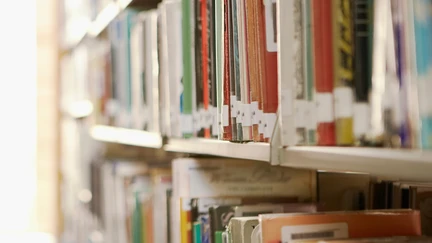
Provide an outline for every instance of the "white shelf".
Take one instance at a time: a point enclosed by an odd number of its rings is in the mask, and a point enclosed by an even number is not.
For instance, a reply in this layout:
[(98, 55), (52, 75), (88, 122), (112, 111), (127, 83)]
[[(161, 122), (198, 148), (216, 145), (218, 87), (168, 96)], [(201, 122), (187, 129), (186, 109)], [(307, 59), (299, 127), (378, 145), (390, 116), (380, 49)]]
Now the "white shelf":
[(107, 126), (98, 125), (91, 128), (90, 133), (93, 139), (104, 142), (108, 142), (135, 146), (160, 149), (163, 145), (163, 141), (161, 136), (157, 133), (147, 132), (144, 131), (113, 127)]
[(270, 157), (270, 148), (269, 144), (265, 143), (244, 143), (246, 144), (235, 143), (213, 139), (201, 139), (197, 138), (183, 139), (170, 138), (168, 142), (164, 147), (165, 150), (171, 152), (188, 153), (193, 154), (210, 155), (223, 157), (244, 159), (262, 161), (268, 162)]
[(340, 172), (349, 172), (366, 173), (391, 179), (423, 181), (432, 181), (432, 152), (415, 150), (386, 149), (382, 148), (332, 147), (300, 147), (284, 148), (283, 153), (282, 166)]

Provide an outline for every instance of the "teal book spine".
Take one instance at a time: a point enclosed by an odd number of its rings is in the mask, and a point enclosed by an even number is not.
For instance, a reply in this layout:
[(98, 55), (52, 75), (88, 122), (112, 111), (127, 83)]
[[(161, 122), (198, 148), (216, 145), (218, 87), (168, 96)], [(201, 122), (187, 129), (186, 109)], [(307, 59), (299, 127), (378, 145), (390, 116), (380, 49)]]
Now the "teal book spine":
[(193, 225), (193, 234), (194, 238), (193, 239), (193, 243), (200, 243), (202, 242), (201, 238), (202, 240), (201, 227), (201, 223), (197, 222), (196, 221)]
[(421, 134), (421, 147), (423, 148), (432, 149), (432, 108), (431, 103), (428, 97), (429, 97), (432, 91), (432, 71), (432, 50), (431, 46), (432, 40), (432, 14), (430, 10), (432, 7), (432, 0), (418, 0), (413, 1), (414, 7), (414, 24), (415, 34), (416, 56), (416, 64), (418, 79), (418, 99), (421, 124), (420, 132)]

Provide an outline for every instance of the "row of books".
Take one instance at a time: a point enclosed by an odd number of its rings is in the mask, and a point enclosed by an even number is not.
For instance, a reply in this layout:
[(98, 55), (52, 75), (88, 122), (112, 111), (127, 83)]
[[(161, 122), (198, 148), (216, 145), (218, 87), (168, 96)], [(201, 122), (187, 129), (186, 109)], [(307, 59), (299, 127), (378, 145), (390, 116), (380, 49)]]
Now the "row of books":
[[(432, 224), (429, 217), (431, 207), (432, 185), (397, 182), (378, 181), (366, 175), (327, 173), (317, 173), (309, 171), (274, 167), (262, 163), (249, 161), (201, 158), (182, 158), (172, 161), (172, 168), (161, 168), (139, 169), (143, 167), (119, 161), (98, 163), (93, 166), (93, 174), (97, 176), (92, 181), (92, 211), (98, 218), (104, 228), (105, 242), (155, 243), (244, 242), (314, 242), (337, 239), (432, 235)], [(396, 242), (406, 238), (395, 238), (382, 242)], [(381, 242), (372, 240), (367, 242)]]
[[(156, 9), (142, 12), (131, 8), (123, 12), (108, 28), (108, 39), (101, 40), (106, 49), (96, 57), (100, 63), (89, 71), (98, 69), (98, 84), (99, 90), (95, 96), (101, 105), (99, 112), (114, 119), (114, 125), (158, 132), (169, 137), (195, 137), (216, 138), (238, 142), (269, 142), (276, 124), (280, 127), (283, 146), (302, 145), (348, 146), (352, 145), (427, 148), (432, 147), (430, 119), (431, 110), (426, 97), (431, 88), (428, 76), (432, 15), (431, 11), (432, 2), (428, 0), (411, 1), (391, 0), (376, 1), (366, 0), (334, 0), (329, 4), (323, 0), (295, 0), (291, 1), (257, 0), (163, 0)], [(94, 46), (90, 46), (88, 52), (95, 52)]]

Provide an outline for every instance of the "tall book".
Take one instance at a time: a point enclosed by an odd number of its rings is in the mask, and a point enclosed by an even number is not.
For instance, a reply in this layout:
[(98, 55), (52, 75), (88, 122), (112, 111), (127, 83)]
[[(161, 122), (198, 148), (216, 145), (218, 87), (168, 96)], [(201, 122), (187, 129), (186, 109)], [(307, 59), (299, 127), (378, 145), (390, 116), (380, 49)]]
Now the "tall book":
[(414, 19), (415, 39), (415, 43), (417, 70), (418, 99), (421, 124), (421, 147), (429, 149), (432, 148), (432, 108), (428, 99), (429, 91), (432, 90), (432, 83), (430, 80), (430, 69), (432, 66), (432, 61), (431, 57), (432, 49), (429, 44), (432, 38), (432, 29), (431, 24), (432, 16), (430, 11), (425, 11), (431, 8), (432, 3), (426, 0), (414, 1)]
[(242, 86), (241, 93), (241, 108), (240, 106), (241, 113), (241, 117), (242, 125), (241, 123), (242, 131), (243, 141), (249, 141), (253, 140), (252, 120), (250, 90), (250, 82), (248, 69), (247, 54), (247, 41), (246, 18), (246, 11), (245, 0), (237, 0), (237, 14), (238, 34), (239, 50), (240, 72), (240, 81)]
[(326, 146), (335, 145), (336, 141), (335, 134), (335, 127), (333, 103), (334, 98), (333, 93), (334, 72), (333, 68), (332, 23), (332, 4), (327, 4), (320, 0), (313, 0), (312, 5), (313, 12), (314, 36), (313, 40), (315, 57), (314, 59), (315, 75), (315, 80), (317, 112), (317, 145)]
[(136, 54), (131, 56), (131, 62), (132, 70), (131, 74), (132, 86), (132, 128), (140, 130), (146, 130), (148, 120), (146, 115), (148, 111), (146, 102), (145, 98), (147, 97), (142, 93), (145, 89), (144, 74), (145, 76), (144, 67), (144, 22), (142, 18), (138, 15), (135, 19), (135, 24), (131, 31), (131, 50)]
[(215, 67), (216, 65), (215, 77), (217, 97), (217, 117), (216, 122), (218, 139), (223, 140), (224, 138), (224, 123), (226, 115), (223, 114), (224, 104), (224, 72), (223, 68), (224, 62), (224, 16), (223, 8), (224, 2), (223, 0), (215, 0), (215, 55)]
[(158, 15), (157, 10), (151, 10), (143, 13), (144, 23), (145, 21), (144, 34), (145, 73), (145, 77), (144, 77), (146, 84), (146, 95), (148, 98), (148, 113), (150, 118), (148, 128), (149, 131), (154, 132), (160, 132), (159, 105), (159, 85), (158, 58), (157, 54), (158, 42), (157, 28), (158, 24)]
[(231, 81), (230, 64), (230, 43), (229, 39), (230, 34), (229, 9), (229, 0), (223, 0), (222, 10), (223, 16), (223, 27), (224, 25), (223, 34), (223, 55), (224, 53), (223, 60), (223, 108), (222, 112), (223, 130), (223, 139), (229, 141), (234, 139), (234, 135), (232, 131), (232, 125), (233, 127), (231, 116), (231, 84), (230, 79)]
[(277, 65), (277, 37), (276, 14), (277, 9), (275, 0), (266, 0), (265, 2), (257, 1), (258, 33), (259, 42), (258, 49), (260, 68), (260, 77), (261, 89), (263, 97), (264, 127), (264, 141), (269, 142), (276, 123), (276, 115), (278, 107), (278, 88)]
[(373, 3), (368, 0), (354, 0), (352, 3), (353, 12), (354, 54), (354, 83), (355, 97), (353, 117), (353, 130), (355, 142), (356, 145), (364, 145), (366, 142), (366, 137), (370, 127), (370, 115), (369, 95), (371, 90), (372, 74), (372, 52), (373, 26)]
[(181, 121), (182, 133), (184, 137), (191, 137), (194, 132), (193, 117), (194, 107), (197, 107), (194, 105), (195, 99), (196, 100), (194, 92), (195, 73), (194, 60), (195, 60), (194, 53), (194, 33), (193, 33), (195, 24), (194, 13), (194, 0), (182, 0), (182, 27), (183, 65), (183, 81), (182, 108)]
[(232, 54), (231, 52), (232, 66), (231, 64), (232, 70), (234, 87), (234, 94), (232, 98), (231, 97), (232, 116), (235, 120), (236, 126), (233, 132), (236, 132), (236, 141), (243, 141), (242, 116), (242, 107), (241, 103), (243, 86), (241, 74), (240, 58), (239, 33), (239, 23), (238, 19), (240, 18), (238, 10), (239, 6), (237, 1), (230, 1), (230, 6), (231, 24), (232, 46)]
[(334, 108), (336, 135), (336, 145), (343, 146), (351, 145), (354, 143), (353, 126), (353, 104), (354, 98), (353, 87), (354, 87), (353, 42), (352, 13), (351, 0), (337, 0), (332, 2), (332, 12), (333, 54), (333, 61), (334, 87), (333, 91), (334, 97)]
[(182, 48), (182, 36), (181, 23), (182, 19), (181, 4), (181, 0), (171, 0), (169, 1), (164, 1), (166, 15), (165, 13), (166, 29), (166, 35), (165, 39), (167, 43), (167, 49), (169, 54), (168, 63), (168, 75), (170, 99), (169, 98), (170, 106), (170, 112), (169, 117), (171, 128), (170, 127), (172, 137), (182, 137), (182, 131), (180, 122), (181, 114), (181, 104), (182, 82), (183, 71)]
[(315, 145), (317, 137), (316, 135), (317, 123), (317, 115), (315, 97), (315, 84), (314, 61), (313, 40), (314, 36), (313, 34), (315, 30), (314, 27), (312, 17), (312, 0), (302, 0), (303, 5), (302, 9), (303, 15), (303, 40), (305, 45), (303, 49), (304, 57), (303, 63), (305, 64), (303, 69), (306, 86), (306, 115), (305, 113), (307, 136), (307, 145)]
[(302, 0), (286, 1), (280, 0), (278, 3), (278, 29), (277, 33), (278, 39), (278, 66), (279, 118), (279, 123), (281, 130), (282, 144), (286, 146), (291, 146), (299, 144), (305, 144), (306, 140), (306, 131), (305, 127), (306, 121), (305, 113), (306, 109), (306, 93), (304, 79), (304, 68), (302, 47), (303, 43), (302, 26)]
[(204, 87), (204, 71), (208, 72), (206, 67), (207, 63), (207, 52), (204, 52), (204, 46), (206, 42), (203, 37), (204, 31), (204, 21), (206, 20), (205, 11), (205, 0), (193, 0), (194, 7), (193, 5), (194, 12), (193, 16), (194, 26), (193, 33), (194, 37), (194, 55), (195, 59), (194, 63), (195, 71), (195, 81), (193, 84), (193, 92), (195, 99), (195, 106), (193, 110), (193, 114), (194, 136), (200, 137), (204, 137), (204, 124), (203, 120), (204, 108), (204, 92), (208, 94)]

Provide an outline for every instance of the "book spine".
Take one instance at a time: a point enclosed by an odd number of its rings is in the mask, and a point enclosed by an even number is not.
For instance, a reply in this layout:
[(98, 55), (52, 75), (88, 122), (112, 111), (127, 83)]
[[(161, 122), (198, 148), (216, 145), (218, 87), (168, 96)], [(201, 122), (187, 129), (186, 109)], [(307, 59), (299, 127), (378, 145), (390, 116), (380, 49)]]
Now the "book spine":
[(316, 145), (316, 133), (317, 123), (315, 99), (314, 68), (313, 36), (313, 30), (314, 32), (312, 17), (312, 0), (302, 0), (303, 6), (303, 19), (304, 43), (306, 43), (304, 49), (305, 54), (304, 63), (305, 67), (303, 68), (304, 72), (304, 76), (307, 88), (306, 87), (307, 99), (306, 118), (307, 140), (308, 145)]
[(229, 8), (228, 10), (229, 0), (223, 0), (223, 10), (224, 18), (223, 22), (224, 26), (223, 39), (224, 44), (223, 71), (224, 79), (223, 84), (223, 94), (224, 104), (222, 113), (223, 117), (223, 124), (224, 130), (223, 139), (229, 141), (233, 140), (232, 124), (231, 113), (231, 85), (230, 81), (231, 77), (230, 70), (230, 57), (229, 52), (230, 54), (229, 35)]
[(408, 87), (406, 73), (406, 57), (404, 52), (405, 44), (406, 39), (403, 37), (405, 29), (403, 27), (403, 21), (407, 21), (402, 19), (403, 10), (402, 1), (396, 0), (392, 0), (391, 4), (392, 6), (392, 18), (394, 33), (395, 50), (396, 66), (396, 71), (397, 77), (399, 84), (399, 105), (400, 113), (399, 117), (400, 121), (398, 125), (400, 144), (397, 146), (404, 147), (411, 147), (410, 139), (408, 113)]
[(290, 1), (278, 0), (277, 13), (278, 27), (277, 31), (278, 54), (278, 81), (279, 103), (279, 125), (281, 129), (282, 146), (291, 146), (296, 145), (297, 141), (296, 132), (295, 114), (294, 107), (295, 101), (294, 90), (296, 90), (297, 81), (295, 59), (299, 45), (298, 40), (299, 36), (294, 34), (296, 29), (295, 24), (296, 11), (294, 7), (296, 1)]
[(383, 100), (385, 91), (382, 87), (386, 87), (386, 64), (387, 32), (387, 20), (389, 13), (389, 0), (382, 1), (373, 1), (373, 28), (374, 32), (373, 37), (373, 44), (372, 42), (373, 50), (371, 51), (372, 57), (372, 70), (371, 89), (369, 102), (370, 104), (370, 129), (368, 133), (367, 140), (368, 144), (375, 146), (381, 146), (383, 143), (385, 135), (384, 130), (384, 116), (385, 108)]
[(256, 12), (255, 3), (258, 1), (252, 0), (245, 0), (245, 9), (246, 21), (245, 25), (246, 33), (247, 66), (248, 68), (249, 80), (251, 92), (251, 100), (252, 120), (253, 140), (256, 142), (261, 141), (260, 134), (261, 127), (260, 123), (262, 111), (262, 106), (260, 89), (259, 78), (259, 66), (258, 59), (257, 36), (258, 34), (257, 29), (257, 25), (256, 21), (258, 17)]
[(333, 43), (333, 54), (334, 62), (333, 66), (334, 72), (334, 88), (333, 92), (334, 96), (334, 107), (336, 135), (336, 145), (343, 146), (351, 145), (354, 143), (353, 130), (353, 102), (354, 98), (353, 89), (353, 80), (354, 76), (353, 71), (353, 41), (352, 14), (351, 0), (338, 0), (332, 1)]
[(368, 97), (371, 90), (371, 71), (372, 65), (371, 50), (372, 30), (372, 3), (368, 0), (353, 0), (352, 7), (353, 5), (354, 25), (354, 82), (355, 98), (353, 118), (353, 131), (356, 145), (365, 145), (366, 139), (366, 135), (369, 130), (370, 114), (369, 99)]
[[(203, 116), (208, 112), (209, 106), (209, 100), (210, 96), (209, 89), (210, 88), (209, 83), (209, 54), (210, 56), (209, 49), (209, 37), (208, 32), (209, 24), (209, 20), (207, 12), (208, 11), (207, 6), (207, 0), (200, 0), (201, 28), (201, 52), (202, 64), (201, 68), (202, 72), (201, 83), (202, 81), (203, 102), (203, 106), (204, 112), (200, 115)], [(202, 122), (201, 127), (205, 129), (201, 133), (202, 137), (210, 138), (210, 131), (204, 118), (201, 119)]]
[(417, 72), (418, 97), (419, 109), (421, 124), (421, 147), (423, 148), (432, 149), (432, 108), (431, 103), (428, 98), (432, 89), (431, 75), (432, 61), (432, 49), (430, 46), (432, 39), (432, 16), (430, 12), (425, 10), (431, 8), (432, 4), (430, 1), (425, 0), (413, 1), (414, 7), (414, 21), (416, 54)]
[(183, 33), (182, 37), (183, 55), (183, 78), (182, 111), (181, 125), (182, 127), (182, 133), (184, 137), (191, 137), (193, 133), (193, 89), (192, 84), (194, 81), (193, 71), (194, 71), (193, 65), (193, 61), (192, 56), (194, 55), (192, 51), (192, 47), (193, 43), (192, 38), (193, 35), (192, 30), (194, 25), (192, 17), (192, 0), (182, 0), (182, 27)]
[(304, 145), (308, 144), (307, 135), (307, 114), (308, 108), (307, 85), (305, 77), (305, 69), (306, 65), (305, 61), (306, 57), (305, 52), (306, 45), (304, 44), (306, 40), (304, 34), (305, 30), (304, 15), (303, 10), (304, 6), (302, 0), (293, 0), (294, 18), (294, 46), (298, 47), (294, 51), (294, 61), (295, 65), (294, 76), (296, 88), (295, 105), (294, 104), (296, 139), (297, 137), (296, 145)]
[(313, 23), (316, 28), (314, 28), (314, 49), (315, 57), (314, 61), (315, 71), (315, 79), (317, 110), (317, 120), (318, 124), (317, 129), (317, 144), (323, 146), (328, 146), (335, 145), (335, 128), (333, 108), (333, 66), (332, 43), (332, 17), (331, 4), (325, 4), (320, 0), (313, 0)]
[(272, 0), (267, 0), (262, 2), (258, 1), (257, 5), (258, 17), (258, 31), (259, 43), (258, 47), (259, 51), (260, 73), (260, 83), (262, 88), (263, 100), (264, 124), (265, 130), (263, 134), (264, 141), (269, 142), (271, 136), (273, 131), (276, 120), (276, 115), (278, 107), (277, 64), (277, 44), (276, 21), (276, 2)]
[(236, 128), (235, 128), (237, 135), (237, 141), (243, 141), (242, 127), (241, 114), (242, 113), (241, 108), (241, 93), (242, 89), (240, 73), (239, 47), (239, 28), (238, 21), (237, 0), (232, 0), (231, 3), (231, 13), (232, 43), (232, 63), (234, 83), (235, 91), (234, 89), (235, 100), (234, 108), (235, 112), (233, 114), (235, 118), (236, 122)]
[(216, 0), (205, 0), (207, 1), (208, 35), (208, 39), (209, 47), (208, 45), (209, 59), (208, 72), (209, 80), (208, 78), (209, 92), (209, 107), (207, 112), (207, 116), (210, 120), (208, 121), (209, 127), (209, 137), (217, 138), (218, 134), (217, 115), (216, 108), (217, 110), (217, 92), (216, 69), (216, 22)]
[(253, 140), (252, 122), (250, 92), (250, 85), (247, 61), (246, 40), (247, 35), (245, 21), (246, 23), (245, 6), (245, 0), (237, 0), (238, 11), (237, 12), (238, 16), (239, 36), (239, 44), (240, 66), (241, 70), (240, 72), (241, 76), (240, 80), (242, 83), (243, 87), (241, 95), (242, 114), (242, 129), (243, 141), (249, 141)]
[(236, 119), (237, 109), (236, 111), (237, 105), (235, 75), (234, 65), (234, 61), (233, 57), (234, 55), (233, 32), (233, 20), (231, 12), (232, 12), (232, 1), (228, 1), (227, 5), (225, 10), (227, 15), (226, 15), (228, 23), (227, 22), (228, 30), (227, 28), (228, 52), (227, 60), (228, 64), (227, 66), (229, 74), (230, 100), (230, 115), (231, 123), (232, 141), (238, 141), (237, 134), (237, 123)]
[(224, 138), (223, 134), (224, 134), (223, 114), (222, 113), (224, 105), (224, 97), (223, 93), (224, 89), (224, 70), (223, 72), (224, 57), (223, 52), (224, 54), (224, 26), (223, 21), (224, 17), (223, 8), (223, 0), (215, 0), (215, 57), (216, 61), (215, 62), (216, 70), (215, 74), (216, 82), (217, 100), (216, 104), (217, 110), (217, 117), (216, 122), (218, 139), (223, 140)]

